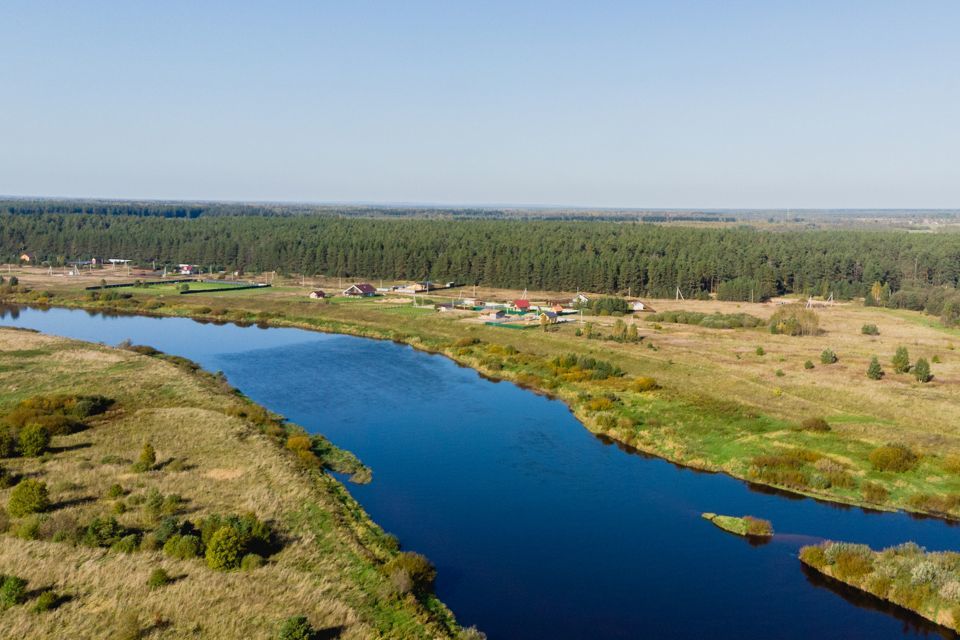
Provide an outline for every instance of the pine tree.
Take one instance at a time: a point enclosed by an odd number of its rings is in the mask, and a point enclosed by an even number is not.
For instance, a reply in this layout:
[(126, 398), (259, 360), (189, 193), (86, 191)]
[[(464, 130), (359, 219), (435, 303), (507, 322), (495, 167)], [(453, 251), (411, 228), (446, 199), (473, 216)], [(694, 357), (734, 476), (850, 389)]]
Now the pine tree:
[(867, 370), (867, 377), (873, 380), (878, 380), (882, 378), (884, 374), (881, 366), (877, 356), (873, 356)]
[(933, 378), (928, 361), (924, 358), (919, 358), (913, 368), (914, 375), (917, 381), (921, 383), (927, 383)]
[(903, 346), (899, 346), (892, 360), (892, 362), (895, 372), (900, 373), (907, 373), (910, 369), (910, 363), (909, 354), (907, 348)]

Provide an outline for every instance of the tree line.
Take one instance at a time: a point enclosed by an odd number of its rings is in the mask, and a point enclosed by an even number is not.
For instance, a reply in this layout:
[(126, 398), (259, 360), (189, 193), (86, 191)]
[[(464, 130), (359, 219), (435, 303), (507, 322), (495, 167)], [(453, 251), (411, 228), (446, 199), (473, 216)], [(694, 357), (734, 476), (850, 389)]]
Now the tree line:
[(268, 271), (362, 279), (428, 279), (501, 287), (555, 290), (582, 290), (673, 297), (677, 288), (687, 297), (715, 293), (724, 299), (758, 300), (771, 295), (793, 292), (846, 298), (867, 295), (875, 283), (883, 283), (889, 291), (958, 285), (960, 278), (960, 234), (915, 234), (892, 231), (824, 230), (764, 231), (746, 227), (728, 228), (673, 227), (636, 223), (559, 221), (378, 219), (319, 216), (224, 216), (176, 217), (49, 213), (27, 215), (0, 213), (0, 259), (15, 262), (22, 251), (32, 253), (37, 261), (59, 265), (74, 259), (123, 258), (146, 264), (188, 263), (225, 270)]

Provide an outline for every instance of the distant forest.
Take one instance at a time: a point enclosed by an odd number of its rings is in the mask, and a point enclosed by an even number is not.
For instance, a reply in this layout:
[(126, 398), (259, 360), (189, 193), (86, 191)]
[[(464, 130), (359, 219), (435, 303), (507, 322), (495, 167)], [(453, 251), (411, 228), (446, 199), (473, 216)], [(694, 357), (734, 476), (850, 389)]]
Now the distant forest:
[(960, 281), (960, 234), (841, 230), (764, 231), (741, 226), (721, 228), (668, 226), (627, 222), (580, 221), (399, 219), (325, 216), (194, 215), (185, 207), (182, 215), (161, 216), (105, 211), (94, 213), (0, 213), (0, 260), (15, 261), (22, 251), (32, 253), (38, 261), (58, 265), (73, 259), (124, 258), (143, 264), (191, 263), (218, 269), (279, 272), (363, 279), (424, 279), (517, 288), (590, 291), (672, 297), (678, 286), (687, 298), (713, 292), (725, 299), (750, 300), (785, 293), (833, 294), (837, 299), (866, 295), (875, 282), (883, 283), (888, 291), (958, 285)]

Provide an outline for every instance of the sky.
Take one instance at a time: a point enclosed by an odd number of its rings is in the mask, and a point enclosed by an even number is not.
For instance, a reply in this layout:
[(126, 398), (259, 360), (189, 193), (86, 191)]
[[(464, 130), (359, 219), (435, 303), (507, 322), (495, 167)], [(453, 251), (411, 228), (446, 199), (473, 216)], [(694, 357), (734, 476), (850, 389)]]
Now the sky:
[(665, 208), (960, 208), (960, 1), (795, 1), (471, 2), (466, 1), (202, 2), (4, 0), (0, 5), (0, 194), (16, 196)]

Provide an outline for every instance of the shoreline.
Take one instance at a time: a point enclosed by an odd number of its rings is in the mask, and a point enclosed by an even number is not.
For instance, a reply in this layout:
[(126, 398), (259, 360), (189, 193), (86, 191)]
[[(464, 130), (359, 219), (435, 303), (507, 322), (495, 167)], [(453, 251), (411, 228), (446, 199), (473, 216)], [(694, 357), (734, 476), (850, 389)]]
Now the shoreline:
[(483, 365), (478, 358), (458, 355), (455, 347), (441, 343), (429, 344), (420, 336), (412, 336), (404, 332), (337, 320), (322, 320), (316, 323), (275, 316), (268, 312), (265, 318), (245, 310), (226, 309), (228, 313), (232, 311), (243, 312), (245, 316), (255, 316), (253, 320), (225, 319), (221, 316), (192, 312), (189, 308), (127, 309), (115, 306), (86, 304), (67, 299), (54, 303), (5, 299), (8, 304), (38, 309), (49, 308), (77, 309), (91, 312), (160, 318), (186, 318), (200, 323), (231, 324), (264, 328), (292, 328), (331, 334), (390, 341), (427, 353), (443, 356), (460, 366), (471, 369), (489, 380), (510, 382), (524, 389), (564, 403), (569, 411), (587, 431), (597, 437), (607, 439), (621, 447), (660, 459), (683, 468), (706, 473), (721, 473), (745, 483), (750, 487), (813, 499), (839, 508), (855, 507), (874, 512), (904, 513), (912, 517), (937, 519), (950, 524), (960, 523), (960, 516), (902, 506), (881, 505), (849, 498), (837, 494), (798, 489), (759, 481), (728, 467), (701, 460), (672, 456), (653, 446), (648, 447), (625, 441), (598, 424), (597, 420), (575, 405), (577, 395), (535, 385), (529, 380), (502, 370), (497, 371)]

